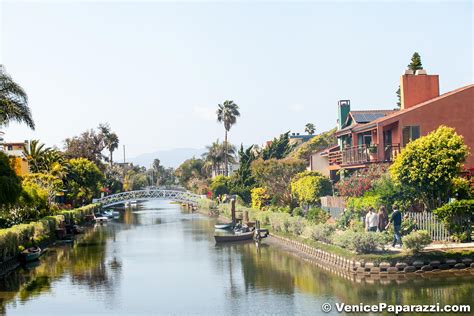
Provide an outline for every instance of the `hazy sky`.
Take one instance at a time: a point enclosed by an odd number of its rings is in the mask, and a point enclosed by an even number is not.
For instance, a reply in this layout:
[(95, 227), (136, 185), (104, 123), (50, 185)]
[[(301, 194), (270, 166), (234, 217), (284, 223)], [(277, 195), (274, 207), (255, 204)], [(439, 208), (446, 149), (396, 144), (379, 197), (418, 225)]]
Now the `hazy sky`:
[(160, 149), (189, 147), (201, 148), (218, 138), (223, 139), (223, 127), (215, 121), (215, 107), (226, 99), (234, 100), (241, 107), (241, 117), (230, 133), (230, 141), (239, 144), (261, 143), (285, 131), (302, 131), (306, 122), (313, 122), (320, 132), (336, 125), (336, 104), (339, 99), (350, 99), (353, 109), (394, 108), (396, 101), (395, 93), (400, 76), (415, 50), (421, 54), (424, 68), (430, 73), (440, 74), (441, 93), (473, 83), (473, 5), (471, 1), (401, 3), (385, 2), (270, 2), (231, 1), (196, 2), (159, 1), (127, 2), (122, 1), (42, 2), (1, 1), (0, 61), (13, 78), (27, 90), (37, 130), (33, 132), (22, 126), (14, 124), (4, 130), (8, 141), (38, 138), (50, 145), (62, 146), (62, 140), (105, 122), (110, 123), (131, 156)]

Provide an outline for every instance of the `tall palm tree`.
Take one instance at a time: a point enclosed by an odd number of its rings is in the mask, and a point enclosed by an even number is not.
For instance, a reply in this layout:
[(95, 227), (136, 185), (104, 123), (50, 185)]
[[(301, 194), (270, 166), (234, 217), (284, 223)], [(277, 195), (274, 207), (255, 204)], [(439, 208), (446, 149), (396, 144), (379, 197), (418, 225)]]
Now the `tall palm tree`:
[(227, 100), (222, 104), (218, 104), (217, 115), (217, 121), (224, 124), (225, 130), (225, 136), (224, 145), (225, 153), (224, 157), (225, 161), (224, 160), (225, 168), (225, 175), (228, 176), (228, 142), (227, 135), (231, 127), (236, 123), (237, 119), (240, 115), (239, 106), (231, 100)]
[(10, 122), (15, 121), (19, 123), (24, 123), (29, 127), (34, 130), (35, 126), (28, 104), (28, 98), (26, 93), (21, 86), (14, 82), (10, 76), (3, 70), (3, 66), (0, 64), (0, 126), (8, 125)]
[(107, 124), (102, 124), (98, 126), (103, 136), (103, 139), (105, 147), (109, 152), (109, 158), (110, 166), (114, 165), (113, 164), (113, 151), (118, 148), (119, 143), (119, 139), (116, 133), (111, 131), (110, 126)]

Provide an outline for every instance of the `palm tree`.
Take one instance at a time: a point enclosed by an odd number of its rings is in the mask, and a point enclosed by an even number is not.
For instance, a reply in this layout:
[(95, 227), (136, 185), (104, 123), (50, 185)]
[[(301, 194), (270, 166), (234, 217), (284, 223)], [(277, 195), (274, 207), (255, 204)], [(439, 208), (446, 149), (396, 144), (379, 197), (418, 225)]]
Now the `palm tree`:
[(15, 121), (19, 123), (24, 123), (29, 127), (34, 130), (35, 126), (28, 104), (28, 97), (22, 87), (13, 81), (11, 77), (3, 70), (3, 66), (0, 64), (0, 126), (8, 125), (10, 122)]
[[(205, 167), (217, 174), (222, 165), (226, 160), (227, 157), (227, 162), (233, 163), (237, 160), (235, 158), (236, 150), (235, 146), (231, 144), (227, 144), (227, 146), (224, 143), (220, 144), (218, 139), (215, 143), (214, 141), (210, 146), (206, 146), (207, 151), (202, 156), (205, 161)], [(226, 154), (226, 147), (228, 152)]]
[(109, 125), (107, 124), (101, 124), (98, 129), (102, 132), (104, 144), (107, 149), (109, 152), (109, 158), (110, 166), (114, 165), (113, 164), (113, 151), (118, 148), (119, 143), (119, 139), (116, 133), (112, 132)]
[(218, 168), (218, 167), (222, 162), (223, 157), (224, 159), (223, 151), (223, 147), (219, 142), (217, 139), (215, 143), (214, 141), (210, 146), (206, 146), (207, 153), (206, 151), (202, 156), (205, 161), (205, 167), (211, 170), (211, 175), (213, 171), (215, 174)]
[(48, 169), (48, 159), (53, 157), (48, 157), (52, 149), (49, 147), (45, 147), (45, 144), (39, 142), (39, 140), (31, 140), (28, 144), (23, 150), (23, 154), (28, 161), (29, 168), (31, 172), (35, 173), (39, 173), (44, 172)]
[(225, 161), (224, 160), (225, 168), (225, 175), (228, 176), (228, 142), (227, 135), (231, 127), (236, 123), (237, 119), (240, 115), (239, 110), (239, 106), (231, 100), (226, 100), (222, 105), (218, 103), (217, 116), (217, 121), (224, 124), (225, 130), (225, 136), (224, 145), (225, 153), (224, 157)]
[(305, 133), (306, 131), (309, 135), (313, 135), (315, 131), (315, 125), (312, 123), (307, 123), (305, 126)]

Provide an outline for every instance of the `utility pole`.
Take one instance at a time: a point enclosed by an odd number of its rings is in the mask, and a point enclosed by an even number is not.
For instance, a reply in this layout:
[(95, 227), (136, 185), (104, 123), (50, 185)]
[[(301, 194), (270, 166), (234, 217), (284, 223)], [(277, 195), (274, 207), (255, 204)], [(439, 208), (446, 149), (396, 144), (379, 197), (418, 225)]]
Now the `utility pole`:
[(126, 162), (125, 149), (125, 145), (123, 145), (123, 161), (124, 165)]

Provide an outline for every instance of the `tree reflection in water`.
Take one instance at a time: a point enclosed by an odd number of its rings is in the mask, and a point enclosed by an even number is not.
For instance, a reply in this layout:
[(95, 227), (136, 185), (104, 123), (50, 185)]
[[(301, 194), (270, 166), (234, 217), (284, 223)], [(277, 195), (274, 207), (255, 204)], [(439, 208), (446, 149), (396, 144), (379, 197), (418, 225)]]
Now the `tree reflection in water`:
[(54, 282), (69, 276), (73, 284), (87, 287), (95, 292), (99, 289), (103, 292), (113, 294), (112, 290), (120, 281), (121, 263), (115, 256), (110, 262), (106, 262), (107, 238), (113, 238), (115, 233), (114, 225), (96, 227), (87, 231), (84, 235), (79, 237), (77, 242), (73, 245), (67, 245), (53, 248), (37, 262), (37, 266), (31, 265), (15, 270), (0, 280), (0, 312), (5, 314), (5, 306), (11, 301), (15, 306), (17, 302), (22, 303), (42, 294), (49, 292)]

